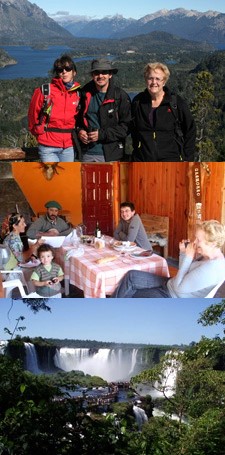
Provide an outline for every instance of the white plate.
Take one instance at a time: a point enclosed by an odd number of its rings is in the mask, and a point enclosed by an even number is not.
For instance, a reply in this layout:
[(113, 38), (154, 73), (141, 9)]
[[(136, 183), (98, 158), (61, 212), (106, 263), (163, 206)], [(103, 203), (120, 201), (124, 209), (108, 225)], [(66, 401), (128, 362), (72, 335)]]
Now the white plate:
[(30, 261), (26, 263), (20, 263), (19, 266), (23, 268), (31, 268), (36, 267), (40, 264), (40, 260), (38, 259), (34, 260), (36, 261)]
[(42, 235), (41, 240), (44, 240), (45, 243), (53, 247), (57, 248), (61, 247), (65, 239), (65, 236), (43, 236)]
[(138, 260), (149, 259), (152, 255), (154, 253), (150, 253), (147, 255), (142, 255), (144, 256), (140, 255), (145, 252), (140, 253), (142, 252), (138, 253), (136, 254), (138, 255), (132, 254), (128, 255), (133, 259)]
[(137, 248), (136, 245), (135, 246), (123, 247), (125, 246), (119, 247), (113, 246), (113, 249), (119, 252), (124, 251), (126, 252), (133, 251)]
[(130, 242), (129, 241), (130, 245), (128, 245), (128, 242), (124, 242), (116, 241), (113, 245), (113, 249), (115, 249), (117, 251), (124, 251), (128, 252), (129, 251), (133, 251), (137, 246), (135, 242)]

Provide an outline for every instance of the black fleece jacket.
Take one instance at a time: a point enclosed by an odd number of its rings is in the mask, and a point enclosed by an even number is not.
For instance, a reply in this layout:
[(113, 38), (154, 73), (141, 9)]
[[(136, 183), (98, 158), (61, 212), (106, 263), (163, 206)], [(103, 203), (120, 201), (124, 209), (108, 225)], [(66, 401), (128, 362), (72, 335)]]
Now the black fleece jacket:
[(133, 143), (133, 161), (194, 161), (195, 155), (195, 149), (196, 129), (194, 120), (190, 111), (186, 103), (181, 97), (177, 95), (177, 111), (181, 129), (183, 133), (183, 144), (181, 145), (175, 132), (176, 126), (176, 119), (171, 109), (170, 103), (171, 99), (171, 91), (166, 87), (164, 87), (165, 95), (160, 105), (151, 113), (152, 108), (151, 97), (147, 90), (136, 95), (132, 102), (132, 121), (130, 127)]
[[(98, 115), (100, 127), (99, 132), (99, 141), (103, 146), (105, 161), (118, 161), (123, 159), (125, 148), (125, 140), (128, 134), (129, 124), (131, 120), (131, 102), (127, 93), (123, 90), (115, 86), (112, 79), (110, 79), (109, 86), (104, 100), (99, 109)], [(77, 120), (77, 126), (79, 130), (81, 128), (88, 129), (88, 122), (86, 116), (91, 98), (96, 92), (95, 84), (92, 80), (81, 89), (81, 102), (80, 111)]]

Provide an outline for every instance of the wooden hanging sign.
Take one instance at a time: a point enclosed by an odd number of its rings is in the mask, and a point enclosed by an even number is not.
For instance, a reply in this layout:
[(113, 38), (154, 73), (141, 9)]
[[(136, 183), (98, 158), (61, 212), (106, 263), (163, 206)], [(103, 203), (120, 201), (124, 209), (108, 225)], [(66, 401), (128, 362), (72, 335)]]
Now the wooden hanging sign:
[(199, 220), (199, 222), (202, 218), (202, 200), (201, 181), (201, 172), (200, 163), (195, 163), (193, 169), (193, 187), (194, 197), (196, 212), (196, 220)]

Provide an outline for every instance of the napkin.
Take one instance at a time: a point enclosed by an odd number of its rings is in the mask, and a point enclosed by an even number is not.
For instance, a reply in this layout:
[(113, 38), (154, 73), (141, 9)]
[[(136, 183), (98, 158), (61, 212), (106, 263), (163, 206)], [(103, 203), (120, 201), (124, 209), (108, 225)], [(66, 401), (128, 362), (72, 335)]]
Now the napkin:
[(67, 252), (65, 256), (65, 260), (67, 260), (71, 257), (79, 257), (83, 255), (84, 253), (84, 248), (82, 247), (78, 247), (80, 248), (72, 248), (68, 251)]

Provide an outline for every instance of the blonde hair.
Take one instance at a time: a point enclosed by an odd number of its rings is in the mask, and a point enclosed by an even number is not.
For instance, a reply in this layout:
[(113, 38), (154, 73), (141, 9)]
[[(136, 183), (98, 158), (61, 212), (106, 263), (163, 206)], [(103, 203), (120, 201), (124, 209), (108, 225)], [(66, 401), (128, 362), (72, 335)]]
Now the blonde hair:
[(197, 225), (197, 228), (202, 230), (205, 234), (206, 243), (215, 243), (216, 247), (221, 249), (224, 245), (225, 241), (225, 226), (216, 220), (207, 220)]
[(164, 79), (166, 83), (169, 78), (170, 74), (170, 72), (167, 66), (164, 64), (160, 62), (154, 62), (152, 63), (148, 63), (144, 68), (144, 76), (145, 80), (146, 80), (151, 70), (154, 71), (157, 69), (160, 69), (164, 74)]

